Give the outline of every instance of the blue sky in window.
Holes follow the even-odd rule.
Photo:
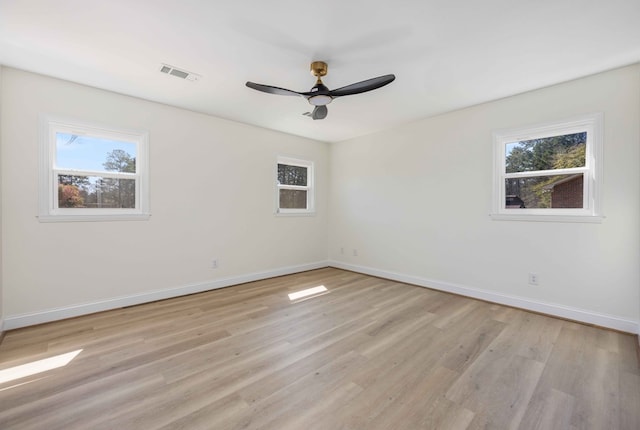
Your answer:
[[[116,149],[124,150],[129,156],[137,158],[135,143],[107,139],[90,136],[80,136],[67,133],[62,133],[58,132],[56,135],[56,167],[64,169],[105,171],[103,164],[107,159],[108,154]]]
[[[513,142],[511,143],[507,143],[505,146],[505,152],[506,150],[505,156],[509,156],[515,147],[520,145],[522,143],[520,142]]]

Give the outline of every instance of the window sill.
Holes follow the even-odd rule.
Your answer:
[[[99,222],[122,221],[145,221],[150,219],[150,214],[101,214],[99,215],[41,215],[37,216],[39,222]]]
[[[601,223],[605,218],[604,216],[588,215],[552,215],[512,214],[490,214],[491,219],[495,221],[514,221],[537,222],[551,222],[574,223]]]
[[[305,217],[314,216],[317,214],[314,212],[275,212],[274,216],[283,217],[301,217],[299,216]]]

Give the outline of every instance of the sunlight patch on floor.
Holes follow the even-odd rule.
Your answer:
[[[80,349],[67,353],[58,355],[48,358],[39,360],[5,369],[0,371],[0,384],[12,381],[44,372],[66,366],[70,362],[84,349]]]
[[[288,294],[290,302],[299,299],[316,295],[323,293],[328,291],[324,285],[319,285],[321,286],[314,287]]]

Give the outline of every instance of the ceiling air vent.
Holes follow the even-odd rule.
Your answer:
[[[166,74],[190,81],[198,81],[201,77],[200,75],[183,70],[174,67],[166,64],[161,64],[160,72]]]

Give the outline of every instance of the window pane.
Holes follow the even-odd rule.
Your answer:
[[[136,165],[137,147],[135,143],[112,140],[89,136],[56,132],[56,168],[67,169],[101,171],[112,171],[136,173]]]
[[[307,186],[307,167],[298,166],[283,164],[278,164],[278,182],[283,185],[288,185]]]
[[[118,179],[89,176],[60,175],[58,179],[58,208],[135,208],[135,179]]]
[[[279,207],[283,209],[307,209],[307,190],[298,190],[280,189],[279,192]]]
[[[505,147],[505,157],[506,173],[542,170],[550,170],[575,167],[584,167],[587,132],[578,133],[507,143]]]
[[[583,208],[583,187],[584,181],[583,174],[545,176],[526,178],[514,178],[505,180],[505,208],[510,209],[565,208]]]

